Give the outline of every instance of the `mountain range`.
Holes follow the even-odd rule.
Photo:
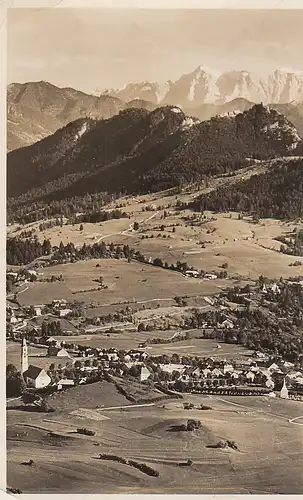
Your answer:
[[[256,103],[269,101],[272,108],[283,113],[295,126],[303,137],[303,107],[302,94],[303,76],[296,74],[277,72],[273,73],[268,81],[257,84],[251,76],[244,75],[245,72],[231,72],[222,74],[216,81],[217,91],[214,90],[214,75],[199,67],[192,73],[182,76],[176,83],[169,82],[164,89],[160,84],[143,82],[139,84],[127,84],[124,89],[108,92],[98,96],[86,94],[71,88],[59,88],[47,82],[11,83],[7,90],[7,150],[11,151],[35,143],[71,122],[80,118],[103,119],[111,118],[122,110],[132,108],[142,108],[150,111],[167,104],[180,106],[185,114],[196,117],[200,120],[207,120],[214,116],[226,113],[242,112],[251,108]],[[302,100],[291,100],[295,97]]]
[[[202,186],[208,179],[227,174],[232,174],[238,170],[273,158],[296,156],[303,154],[302,141],[296,128],[279,112],[261,103],[243,112],[214,117],[202,122],[195,118],[188,116],[177,106],[164,106],[151,111],[140,108],[127,109],[106,120],[87,118],[78,119],[33,145],[10,152],[7,158],[7,189],[9,197],[19,198],[20,203],[41,201],[48,202],[99,192],[136,194],[162,190],[194,183]]]
[[[198,66],[194,71],[183,75],[175,81],[167,81],[164,85],[157,82],[148,82],[130,83],[121,89],[112,89],[107,91],[109,95],[127,101],[133,99],[146,99],[156,105],[170,104],[179,106],[183,108],[194,108],[203,104],[213,104],[220,105],[238,98],[244,98],[250,102],[267,104],[271,103],[282,104],[303,99],[303,72],[294,72],[279,70],[274,71],[266,77],[260,77],[248,71],[235,71],[219,72],[204,66]]]
[[[120,99],[106,95],[99,96],[89,95],[71,88],[59,88],[47,82],[12,83],[8,86],[7,93],[7,147],[8,151],[29,145],[50,135],[70,122],[82,117],[96,119],[106,119],[113,116],[123,109],[137,107],[153,110],[155,106],[151,103],[138,100],[125,103]]]

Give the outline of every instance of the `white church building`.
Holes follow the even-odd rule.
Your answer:
[[[26,340],[23,336],[21,347],[21,371],[24,381],[28,387],[30,387],[38,389],[46,387],[51,383],[51,379],[44,369],[33,365],[28,365],[28,349]]]

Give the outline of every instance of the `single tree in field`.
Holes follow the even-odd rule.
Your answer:
[[[135,220],[133,227],[133,228],[136,232],[139,228],[139,223],[136,221]]]

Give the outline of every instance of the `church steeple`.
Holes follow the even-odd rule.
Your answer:
[[[284,377],[284,380],[282,388],[280,392],[280,397],[284,399],[287,399],[289,394],[288,391],[286,383],[286,379]]]
[[[28,350],[26,341],[25,337],[22,337],[21,352],[21,373],[23,374],[28,368]]]

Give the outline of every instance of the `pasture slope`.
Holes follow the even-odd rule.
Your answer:
[[[302,403],[257,397],[245,398],[213,397],[186,395],[184,399],[198,405],[202,402],[212,406],[211,411],[184,410],[182,400],[169,400],[143,406],[132,405],[109,383],[103,382],[69,390],[64,396],[57,395],[51,400],[56,412],[48,415],[27,412],[12,408],[8,410],[8,484],[27,493],[230,493],[279,493],[298,494],[302,492],[302,458],[303,428],[290,421],[302,414]],[[160,477],[151,477],[129,466],[109,461],[98,460],[99,453],[116,455],[146,464],[159,471]],[[202,424],[201,429],[191,432],[170,432],[175,425],[185,422],[190,418],[199,419]],[[217,449],[213,447],[221,439],[235,440],[240,451]],[[84,426],[96,431],[95,437],[79,436],[75,431],[78,426]],[[177,464],[190,459],[194,462],[191,467],[181,467]],[[30,467],[20,464],[30,459],[34,460],[34,465]]]

